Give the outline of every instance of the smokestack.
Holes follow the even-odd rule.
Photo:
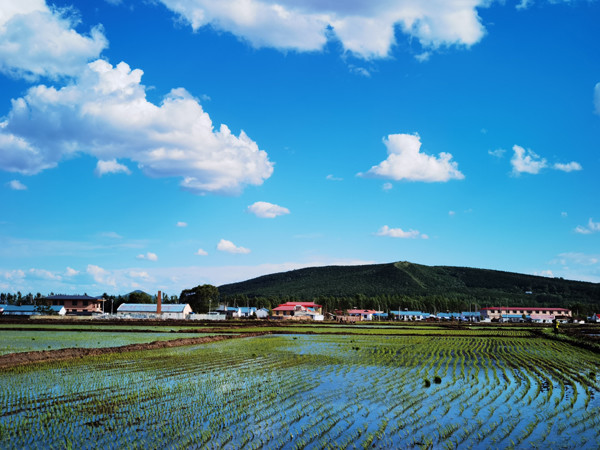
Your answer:
[[[162,313],[162,295],[161,291],[158,291],[157,302],[157,315],[163,314]]]

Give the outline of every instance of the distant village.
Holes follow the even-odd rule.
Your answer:
[[[55,315],[62,316],[93,316],[99,318],[138,319],[211,320],[246,319],[261,319],[295,321],[326,321],[344,323],[353,323],[365,321],[402,321],[407,322],[430,321],[489,322],[510,323],[552,323],[556,321],[564,323],[574,321],[571,310],[564,308],[542,307],[482,307],[477,311],[443,312],[433,313],[418,311],[399,310],[387,312],[367,309],[352,309],[323,312],[323,306],[313,302],[289,301],[270,309],[247,306],[230,306],[221,302],[215,309],[203,314],[194,313],[189,304],[181,304],[163,303],[159,290],[156,303],[122,303],[115,312],[104,311],[104,299],[100,297],[93,297],[86,295],[53,295],[41,298],[40,305],[0,305],[0,316],[11,316]],[[589,322],[600,322],[600,312],[587,318]]]

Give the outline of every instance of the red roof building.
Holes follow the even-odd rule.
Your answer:
[[[304,317],[308,318],[318,316],[322,316],[322,306],[312,302],[287,302],[276,307],[272,309],[273,313],[273,318],[284,319],[296,317]]]

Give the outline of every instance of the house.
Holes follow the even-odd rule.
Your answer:
[[[524,322],[526,321],[528,316],[521,315],[517,314],[502,314],[499,320],[501,322],[519,323]]]
[[[454,312],[451,312],[447,313],[438,313],[437,316],[438,319],[447,320],[462,320],[462,313]]]
[[[532,315],[528,316],[529,320],[533,323],[553,323],[554,317],[553,315],[545,314],[530,314]]]
[[[261,309],[257,309],[255,313],[256,313],[256,317],[259,319],[264,319],[268,318],[269,314],[269,310],[265,308],[259,308]]]
[[[103,313],[103,304],[105,300],[100,297],[93,297],[86,295],[50,295],[52,296],[43,297],[40,301],[53,306],[64,306],[67,314],[82,315],[94,315]]]
[[[469,311],[465,311],[463,312],[462,313],[462,319],[470,322],[477,322],[481,321],[481,313],[478,311],[473,312]]]
[[[323,307],[312,302],[287,302],[272,309],[273,313],[272,318],[276,319],[291,320],[310,320],[321,321],[325,319],[321,312]]]
[[[157,311],[159,304],[145,304],[123,303],[117,310],[117,315],[119,316],[133,318],[150,318],[173,319],[184,320],[193,312],[189,304],[162,304],[160,314]]]
[[[369,321],[373,320],[373,315],[377,313],[377,311],[373,310],[368,310],[352,309],[347,311],[348,315],[352,317],[357,317],[362,321]]]
[[[428,319],[431,315],[431,314],[418,311],[390,311],[393,316],[398,318],[398,320],[409,321],[419,321]]]
[[[220,304],[216,309],[215,311],[221,314],[227,316],[225,317],[229,319],[235,317],[240,317],[240,312],[238,307],[237,306],[233,307],[226,306],[225,304]]]
[[[322,305],[319,305],[313,302],[295,302],[291,301],[293,302],[287,302],[281,305],[293,306],[297,306],[299,305],[305,307],[303,308],[311,309],[315,312],[319,314],[322,314]]]
[[[55,313],[62,316],[66,315],[66,310],[64,306],[56,305],[51,306],[47,307],[46,306],[28,305],[5,305],[2,314],[5,316],[26,316],[41,315],[45,315],[44,308],[48,308]]]
[[[494,321],[499,321],[505,319],[504,321],[518,321],[517,318],[523,319],[524,316],[539,315],[552,315],[554,319],[558,318],[563,319],[567,319],[572,317],[571,310],[564,308],[540,307],[485,307],[480,309],[481,317],[482,320],[487,319]]]

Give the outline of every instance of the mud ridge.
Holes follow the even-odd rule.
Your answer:
[[[115,353],[123,353],[158,349],[203,344],[238,338],[243,338],[261,336],[269,333],[263,332],[258,333],[249,333],[238,335],[224,335],[177,339],[162,341],[155,341],[143,344],[132,344],[116,347],[94,348],[68,348],[52,350],[25,352],[0,355],[0,369],[26,365],[38,363],[60,361],[91,356],[96,356]]]

